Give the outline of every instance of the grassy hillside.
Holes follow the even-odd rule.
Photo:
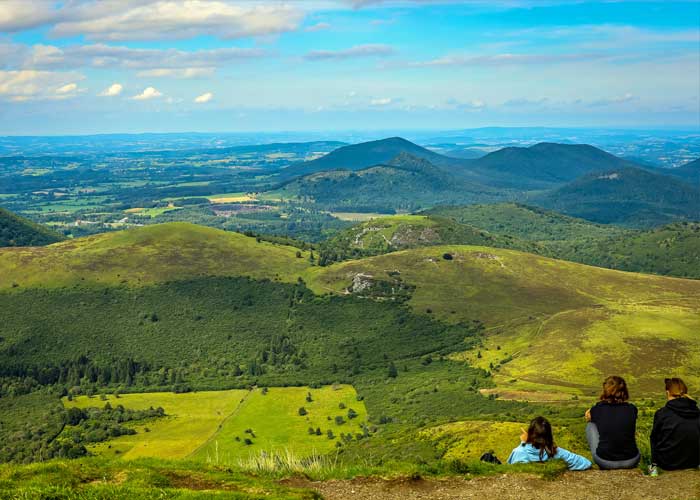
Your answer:
[[[286,199],[297,199],[313,201],[316,205],[332,211],[389,213],[395,211],[413,211],[439,204],[464,203],[495,199],[500,196],[489,188],[461,180],[424,159],[403,153],[382,164],[354,171],[346,170],[326,171],[306,176],[287,184],[279,193]]]
[[[239,234],[186,223],[168,223],[118,232],[108,233],[63,242],[49,247],[3,249],[0,253],[0,288],[56,287],[76,284],[125,285],[145,285],[150,283],[190,278],[205,275],[228,276],[246,276],[292,282],[308,267],[308,252],[301,252],[302,258],[296,258],[296,248],[272,244]]]
[[[317,291],[342,291],[363,281],[362,293],[368,293],[373,279],[384,279],[388,270],[416,288],[409,302],[415,311],[450,322],[483,320],[489,335],[480,357],[473,350],[462,358],[493,372],[500,390],[545,389],[580,395],[594,393],[602,377],[613,371],[623,373],[640,393],[657,390],[658,380],[668,373],[678,373],[697,384],[700,355],[698,337],[700,325],[700,282],[618,272],[540,257],[520,252],[482,247],[442,246],[398,252],[318,269],[310,285]]]
[[[322,243],[319,248],[319,262],[324,265],[334,262],[382,254],[404,249],[446,244],[464,244],[516,249],[545,256],[613,269],[689,278],[700,278],[700,230],[697,223],[678,223],[644,231],[626,229],[618,226],[597,224],[535,207],[510,203],[499,204],[437,207],[419,215],[382,217],[356,225],[335,235]]]
[[[319,247],[319,262],[323,265],[344,260],[383,254],[394,251],[425,246],[448,244],[466,244],[537,251],[537,245],[513,237],[496,235],[470,225],[458,223],[451,218],[434,215],[398,215],[378,218],[354,226],[337,234],[321,243]]]
[[[600,223],[613,223],[633,227],[651,227],[680,220],[693,221],[700,221],[700,190],[676,178],[636,168],[624,168],[585,176],[552,192],[533,199],[532,203],[573,216]]]
[[[64,239],[62,235],[58,234],[46,227],[42,226],[2,208],[0,208],[0,247],[14,247],[37,246],[47,245]]]

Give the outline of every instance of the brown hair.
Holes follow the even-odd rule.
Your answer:
[[[664,380],[666,389],[671,397],[676,398],[684,397],[689,398],[687,386],[682,379],[675,377],[671,378],[667,378]]]
[[[539,452],[540,461],[542,462],[545,450],[551,459],[557,452],[557,448],[554,442],[551,424],[547,419],[541,416],[538,416],[531,421],[527,432],[527,442],[540,451]]]
[[[603,383],[603,389],[599,400],[614,404],[626,402],[629,398],[629,394],[626,382],[622,377],[616,376],[608,376]]]

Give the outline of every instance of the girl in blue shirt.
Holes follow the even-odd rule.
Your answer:
[[[521,444],[512,451],[507,461],[508,464],[539,462],[545,462],[551,459],[560,459],[564,461],[570,470],[578,471],[589,469],[592,465],[588,459],[557,446],[554,443],[553,435],[551,425],[547,419],[540,416],[532,420],[527,431],[522,428],[521,440]]]

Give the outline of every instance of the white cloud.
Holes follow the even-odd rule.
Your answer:
[[[304,31],[309,32],[316,32],[330,29],[331,27],[332,26],[328,23],[324,22],[320,22],[313,25],[309,26],[304,29]]]
[[[77,89],[78,88],[76,83],[70,83],[65,85],[64,85],[56,89],[56,94],[70,94],[74,93]]]
[[[141,71],[137,72],[137,76],[148,78],[154,77],[159,78],[172,78],[187,79],[211,77],[215,73],[215,68],[211,67],[204,67],[200,68],[159,68]]]
[[[211,0],[151,0],[147,1],[105,1],[91,2],[63,9],[65,13],[64,19],[56,23],[52,31],[53,36],[68,37],[81,35],[90,40],[144,40],[187,39],[204,35],[227,39],[274,35],[296,30],[305,16],[304,10],[293,3],[236,2]]]
[[[204,93],[204,94],[197,96],[194,100],[195,103],[201,104],[209,102],[213,97],[213,93],[209,92]]]
[[[76,81],[82,79],[84,76],[71,72],[56,72],[29,70],[22,70],[18,71],[0,71],[0,97],[13,101],[19,101],[66,98],[75,96],[79,90]]]
[[[14,32],[37,27],[50,22],[56,18],[57,12],[53,7],[54,2],[43,0],[27,1],[29,0],[2,0],[0,3],[0,32]]]
[[[46,45],[36,45],[32,47],[29,54],[25,54],[23,66],[32,69],[79,67],[87,66],[97,68],[116,67],[130,69],[150,70],[173,69],[208,68],[209,72],[214,67],[235,61],[262,57],[268,54],[264,49],[234,47],[195,51],[185,51],[174,49],[144,49],[102,44],[79,45],[62,48]]]
[[[384,106],[386,106],[392,103],[394,101],[390,98],[375,98],[370,101],[370,105],[373,106],[379,107]]]
[[[367,44],[355,46],[347,49],[332,51],[334,50],[316,50],[310,52],[304,57],[309,60],[339,60],[363,57],[380,57],[392,55],[395,51],[391,46],[380,44]]]
[[[131,98],[137,100],[147,100],[163,96],[162,93],[153,87],[147,87],[141,93],[136,95]]]
[[[99,96],[110,97],[116,96],[120,95],[123,89],[122,85],[118,83],[114,83],[100,93]]]

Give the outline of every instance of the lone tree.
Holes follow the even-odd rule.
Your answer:
[[[351,407],[348,411],[347,416],[350,420],[355,418],[358,416],[357,412],[353,409]]]
[[[304,416],[308,414],[307,410],[304,407],[300,407],[298,411],[299,416]]]
[[[396,367],[392,361],[389,365],[388,370],[388,374],[387,372],[388,377],[392,378],[396,378],[398,374],[397,368]]]
[[[307,392],[306,399],[307,402],[313,402],[313,400],[312,396],[310,392]]]

